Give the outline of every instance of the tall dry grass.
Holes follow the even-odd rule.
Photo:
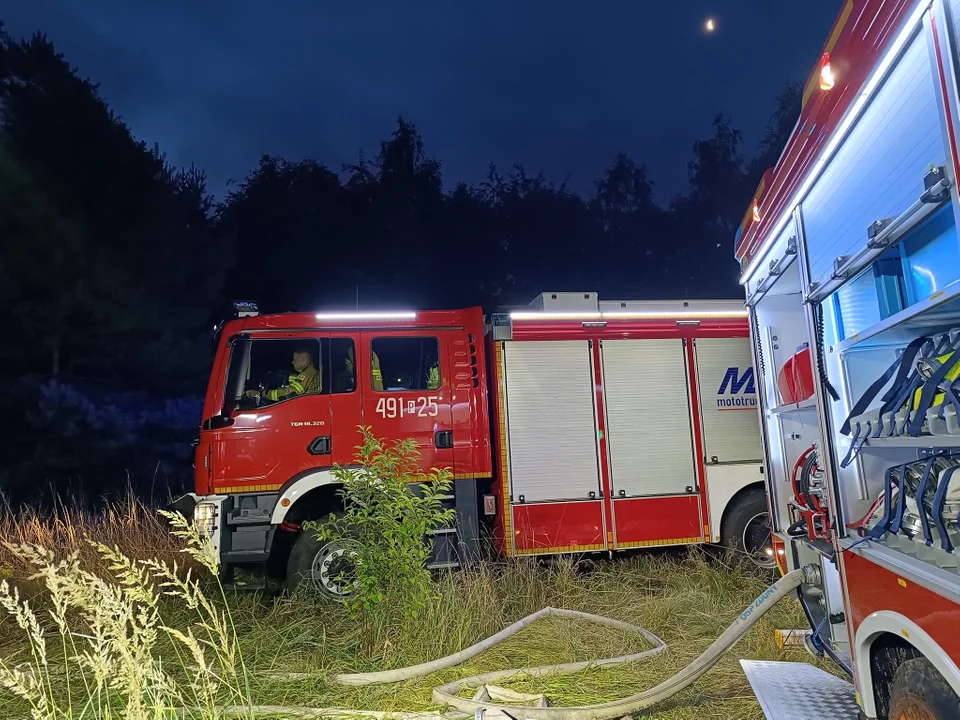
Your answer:
[[[397,685],[351,688],[332,683],[332,674],[406,666],[454,652],[545,606],[564,607],[614,617],[648,628],[668,642],[671,650],[647,662],[591,670],[572,676],[503,683],[519,690],[546,692],[554,705],[573,705],[614,699],[651,687],[683,667],[708,645],[771,580],[746,567],[715,561],[695,552],[646,554],[605,562],[587,569],[565,559],[548,569],[531,561],[512,561],[449,574],[437,580],[434,599],[416,622],[406,622],[376,643],[339,606],[319,603],[305,597],[272,598],[250,592],[217,598],[218,586],[212,579],[206,594],[214,613],[222,613],[236,639],[236,657],[243,657],[250,686],[235,680],[217,688],[217,698],[245,698],[258,704],[361,708],[391,711],[431,709],[430,688],[460,676],[488,670],[607,657],[644,649],[644,640],[633,635],[555,619],[545,620],[461,667]],[[182,541],[169,535],[165,522],[138,502],[130,500],[105,506],[100,515],[62,507],[57,513],[8,512],[0,518],[0,530],[8,541],[40,545],[62,558],[76,551],[79,565],[102,578],[117,562],[86,541],[92,539],[138,560],[181,558]],[[803,650],[779,650],[774,643],[774,628],[804,627],[797,605],[783,601],[720,664],[695,685],[646,715],[655,718],[711,720],[762,718],[762,714],[739,667],[737,657],[809,661]],[[160,598],[156,615],[165,626],[197,636],[206,621],[180,596]],[[29,646],[13,618],[0,621],[0,658],[10,665],[30,660]],[[21,582],[30,563],[4,549],[0,562],[15,584]],[[166,638],[150,651],[163,664],[181,663],[176,640]],[[0,690],[0,717],[25,717],[30,707]],[[49,632],[57,632],[45,614],[51,603],[50,593],[38,594],[33,588],[36,616]],[[62,699],[65,678],[53,675],[50,681]],[[191,674],[182,670],[170,673],[180,682]],[[48,652],[61,663],[57,647]],[[200,667],[195,660],[181,667]],[[231,672],[240,679],[243,668]]]
[[[13,545],[38,545],[61,556],[76,552],[87,568],[102,565],[102,558],[87,540],[94,540],[104,545],[121,547],[125,555],[133,559],[157,559],[169,561],[179,557],[183,561],[183,543],[170,533],[168,520],[130,493],[120,499],[85,505],[60,499],[51,507],[41,509],[27,505],[14,506],[0,496],[0,540]],[[7,547],[0,543],[0,577],[19,577],[30,569]]]

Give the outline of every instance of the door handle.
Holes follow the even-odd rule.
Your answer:
[[[453,440],[452,431],[447,430],[445,431],[441,431],[435,432],[435,447],[438,449],[449,449],[453,448]]]
[[[225,428],[233,425],[235,421],[233,418],[227,415],[220,414],[210,417],[202,423],[202,430],[216,430]]]
[[[331,436],[320,436],[315,438],[308,447],[308,452],[312,455],[327,455],[331,454]]]

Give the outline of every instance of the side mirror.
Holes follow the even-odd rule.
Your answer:
[[[238,406],[243,396],[244,388],[249,373],[250,363],[250,354],[252,343],[249,337],[240,336],[231,340],[232,350],[228,368],[223,408],[220,416],[227,419]]]

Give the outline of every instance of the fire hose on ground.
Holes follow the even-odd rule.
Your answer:
[[[357,718],[411,720],[432,720],[473,716],[480,720],[611,720],[644,710],[669,698],[691,685],[708,671],[778,602],[789,595],[806,580],[804,570],[795,570],[785,575],[759,595],[705,651],[683,669],[651,689],[618,700],[578,707],[552,707],[541,701],[539,708],[494,701],[499,700],[527,700],[536,697],[491,686],[487,683],[514,677],[537,677],[553,674],[572,674],[589,668],[625,664],[656,655],[669,648],[664,641],[646,629],[613,619],[570,610],[546,608],[525,617],[492,636],[454,654],[415,666],[379,672],[336,675],[334,681],[339,684],[355,686],[396,683],[423,676],[458,665],[495,646],[542,618],[549,616],[582,620],[637,632],[654,646],[640,653],[605,659],[488,672],[468,677],[434,688],[432,695],[435,703],[451,709],[445,714],[434,712],[387,712],[338,708],[287,707],[277,706],[235,706],[222,709],[222,717],[246,718],[257,717],[316,719],[325,718]],[[478,689],[471,699],[458,694],[467,689]],[[295,679],[293,675],[285,675],[284,679]]]

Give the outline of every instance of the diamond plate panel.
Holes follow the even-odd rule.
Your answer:
[[[808,663],[741,660],[741,666],[754,691],[767,720],[857,720],[859,713],[852,684],[828,673]]]

